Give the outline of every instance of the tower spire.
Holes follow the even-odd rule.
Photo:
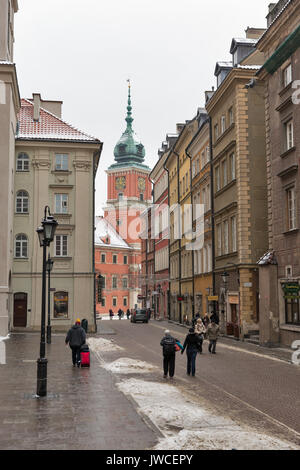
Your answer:
[[[132,115],[131,96],[131,86],[130,79],[127,79],[128,85],[128,100],[127,111],[127,115],[125,120],[127,123],[126,133],[131,134],[133,133],[132,124],[133,120]]]

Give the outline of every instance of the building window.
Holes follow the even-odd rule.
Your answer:
[[[62,292],[55,292],[54,295],[54,318],[68,318],[68,292],[60,291]]]
[[[230,127],[234,122],[233,108],[231,107],[228,112],[229,124]]]
[[[15,258],[28,258],[28,240],[27,236],[23,234],[20,234],[16,236],[15,241]]]
[[[285,129],[286,145],[286,150],[287,150],[291,149],[294,145],[294,141],[293,124],[293,120],[289,120],[285,125]]]
[[[215,169],[215,177],[216,191],[219,191],[221,189],[220,186],[220,168],[218,165]]]
[[[55,239],[55,256],[60,257],[68,256],[68,236],[66,235],[56,235]]]
[[[112,306],[115,307],[117,306],[117,297],[113,297],[112,302]]]
[[[127,265],[128,263],[128,256],[126,255],[124,255],[123,259],[123,263]]]
[[[217,140],[219,136],[219,125],[217,124],[215,124],[214,129],[215,140]]]
[[[103,297],[101,299],[101,306],[104,307],[106,306],[106,299],[107,298]]]
[[[227,180],[227,162],[225,159],[222,163],[222,171],[223,183],[223,187],[225,187],[226,186],[228,181]]]
[[[228,254],[229,252],[229,227],[227,219],[223,224],[224,234],[224,254]]]
[[[233,154],[230,154],[229,159],[230,167],[230,171],[231,181],[235,179],[236,178],[236,174],[235,157],[235,153],[231,153]]]
[[[16,197],[16,213],[28,214],[29,212],[29,197],[27,192],[25,191],[18,191]]]
[[[222,255],[222,228],[221,224],[218,224],[217,227],[217,255],[220,256]]]
[[[58,214],[66,214],[68,211],[68,195],[66,194],[55,194],[55,212]]]
[[[196,174],[199,174],[200,170],[200,157],[198,157],[196,161]]]
[[[106,263],[106,254],[103,254],[102,252],[101,257],[101,263]]]
[[[124,297],[123,300],[123,306],[126,307],[127,307],[128,303],[127,301],[127,297]]]
[[[225,116],[222,116],[221,119],[221,134],[223,134],[225,132],[226,128],[226,120]]]
[[[288,230],[294,230],[296,227],[296,201],[295,188],[293,187],[294,188],[289,188],[286,192],[287,202],[287,206],[288,226]]]
[[[125,289],[129,288],[128,287],[128,278],[126,277],[125,276],[122,280],[122,287]]]
[[[16,171],[29,171],[29,158],[27,154],[23,153],[22,153],[18,155],[17,160]]]
[[[115,276],[112,276],[112,287],[113,289],[117,289],[117,276],[113,275]]]
[[[68,155],[64,154],[56,154],[55,157],[55,171],[68,171]]]
[[[299,301],[299,298],[295,298],[291,297],[292,298],[286,298],[285,301],[285,309],[286,323],[289,324],[293,324],[300,325]]]
[[[115,254],[113,254],[113,264],[117,264],[117,255]]]
[[[144,201],[144,194],[142,193],[140,193],[140,201]]]
[[[283,85],[285,86],[289,85],[292,81],[292,66],[290,63],[285,69],[284,67],[283,74]]]
[[[236,252],[237,250],[237,244],[236,227],[236,216],[232,216],[234,217],[231,217],[231,248],[232,252]]]
[[[124,195],[122,192],[118,194],[118,198],[119,200],[123,200],[124,196]]]

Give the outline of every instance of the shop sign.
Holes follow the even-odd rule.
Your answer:
[[[287,299],[293,299],[300,298],[300,285],[297,283],[299,282],[287,282],[289,283],[284,283],[282,284],[282,288],[284,292],[284,297]]]
[[[208,296],[208,301],[214,301],[218,302],[219,298],[218,296]]]
[[[238,296],[229,296],[228,299],[229,304],[235,304],[235,305],[239,304],[239,301]]]

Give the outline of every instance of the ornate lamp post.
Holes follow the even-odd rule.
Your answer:
[[[50,274],[52,270],[54,262],[50,257],[50,254],[48,254],[48,259],[46,263],[46,269],[48,273],[48,316],[47,335],[47,344],[51,344],[51,330],[50,307]]]
[[[40,356],[37,362],[37,396],[42,397],[47,395],[47,360],[45,356],[45,327],[46,305],[46,258],[47,248],[53,240],[58,223],[51,214],[48,206],[45,206],[44,219],[43,219],[40,227],[36,230],[38,234],[40,245],[43,249],[43,259],[42,282],[42,294],[41,317],[41,328],[40,351]],[[48,209],[48,215],[46,214]]]

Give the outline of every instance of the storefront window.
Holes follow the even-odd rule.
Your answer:
[[[55,292],[54,295],[54,318],[68,318],[68,293],[66,292]]]
[[[286,321],[287,324],[295,324],[300,325],[299,304],[299,298],[287,298],[285,301]]]

